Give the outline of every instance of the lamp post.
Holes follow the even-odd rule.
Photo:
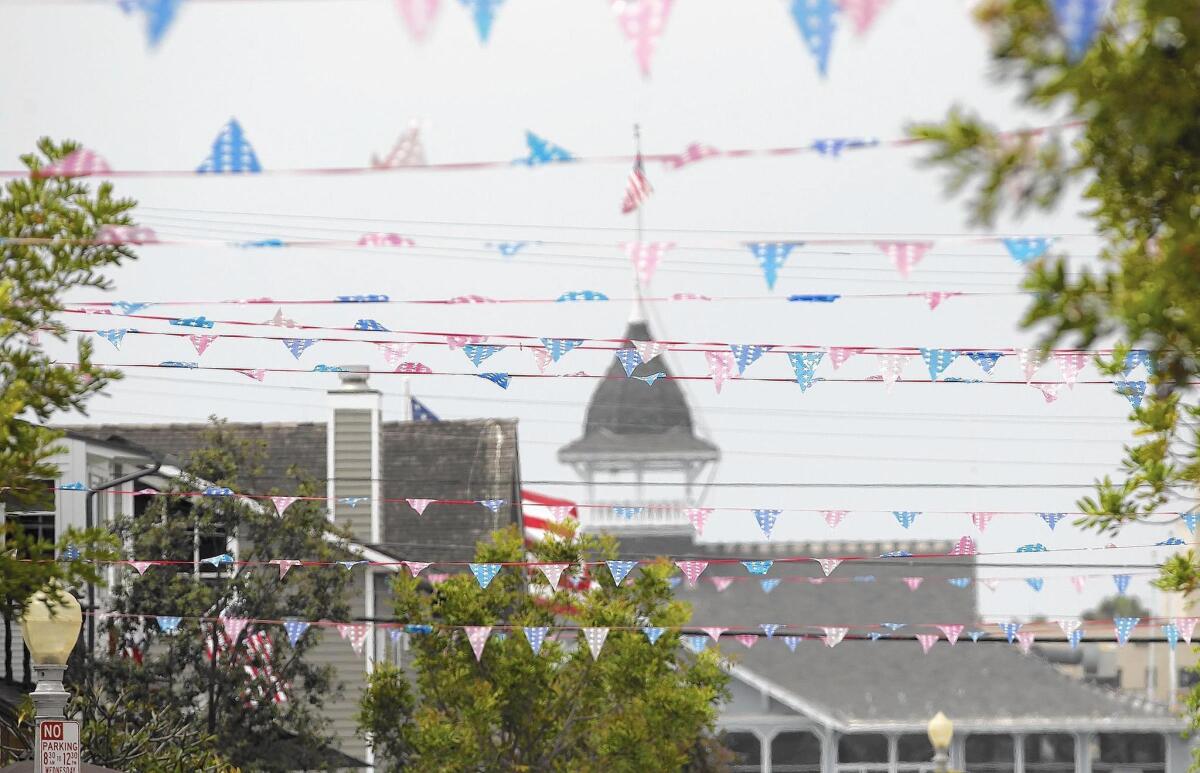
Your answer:
[[[935,752],[933,762],[936,773],[947,773],[949,764],[949,750],[953,735],[953,722],[940,711],[928,722],[927,733]]]
[[[35,773],[42,773],[44,761],[43,755],[37,751],[41,747],[43,739],[42,725],[48,720],[54,725],[56,733],[61,734],[64,725],[74,725],[75,731],[74,743],[78,744],[78,724],[63,722],[69,695],[63,684],[67,661],[79,637],[82,625],[82,611],[79,603],[72,594],[61,589],[41,590],[32,597],[22,617],[22,635],[31,653],[36,684],[31,696],[35,709]],[[78,770],[78,756],[73,761]]]

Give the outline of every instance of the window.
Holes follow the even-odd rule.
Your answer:
[[[228,564],[214,565],[203,560],[232,552],[229,534],[225,525],[208,516],[203,524],[198,524],[191,501],[181,501],[172,505],[172,509],[163,517],[172,524],[172,549],[168,558],[175,561],[190,562],[191,567],[180,567],[204,577],[216,577],[229,576],[233,567]]]
[[[16,492],[4,491],[2,500],[5,520],[30,539],[54,543],[56,535],[55,482],[50,480],[35,481],[33,491],[23,492],[28,495],[18,497]]]
[[[899,736],[897,746],[897,760],[900,766],[907,769],[929,768],[932,764],[934,751],[926,733]]]
[[[968,736],[965,743],[965,757],[966,769],[974,773],[1013,773],[1015,765],[1015,750],[1013,738],[1008,735],[977,734]]]
[[[1091,746],[1091,753],[1094,772],[1101,773],[1108,771],[1119,771],[1123,773],[1161,773],[1165,770],[1166,748],[1164,736],[1156,734],[1113,733],[1094,736]]]
[[[761,770],[761,742],[755,734],[746,732],[730,732],[725,734],[723,739],[724,745],[733,753],[733,759],[729,769],[741,773],[757,772]]]
[[[889,766],[889,752],[887,739],[884,735],[861,734],[857,735],[844,735],[838,739],[838,768],[843,771],[850,770],[860,771],[875,770],[886,770]]]
[[[818,737],[808,732],[783,732],[776,735],[771,742],[772,756],[772,770],[781,773],[821,773],[821,743]]]
[[[1026,773],[1075,773],[1075,745],[1074,736],[1062,734],[1045,734],[1043,735],[1029,735],[1024,737],[1024,765]]]

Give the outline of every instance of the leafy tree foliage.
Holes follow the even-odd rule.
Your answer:
[[[254,624],[227,643],[213,618],[220,616],[256,619],[347,620],[346,593],[351,573],[340,566],[294,568],[280,581],[278,567],[266,562],[279,557],[300,557],[307,561],[330,562],[349,558],[342,536],[333,530],[320,503],[296,501],[280,517],[268,501],[264,506],[231,496],[157,496],[141,513],[117,517],[114,528],[132,558],[177,561],[176,565],[151,567],[141,576],[130,570],[114,588],[107,625],[110,655],[94,664],[94,689],[84,691],[80,706],[86,719],[84,737],[92,761],[121,768],[129,749],[153,743],[136,732],[143,724],[185,734],[197,748],[248,770],[265,771],[320,767],[321,746],[328,740],[321,711],[327,697],[336,692],[331,667],[314,664],[308,656],[323,634],[315,625],[291,647],[281,625],[266,626],[275,653],[270,663],[276,682],[248,675],[245,665],[263,665],[246,646]],[[183,467],[190,477],[173,484],[178,495],[208,485],[249,493],[262,492],[255,482],[262,473],[263,443],[238,434],[215,420],[203,448],[191,454]],[[217,556],[224,548],[218,534],[237,538],[238,560],[255,564],[216,568],[194,561],[199,545],[218,535]],[[156,615],[183,617],[176,633],[163,633]],[[287,685],[288,701],[275,703],[270,696],[277,685]],[[315,495],[312,484],[298,479],[294,491]],[[107,732],[112,725],[127,735],[114,741]],[[300,760],[281,749],[301,750]],[[208,651],[216,643],[215,663]]]
[[[1135,617],[1143,619],[1147,619],[1153,616],[1150,610],[1144,606],[1138,597],[1124,595],[1108,596],[1101,600],[1097,606],[1082,613],[1082,618],[1089,620],[1098,620],[1114,619],[1120,617]]]
[[[673,600],[667,580],[674,570],[666,561],[647,566],[617,587],[606,569],[591,575],[596,588],[583,594],[564,587],[551,590],[543,574],[506,568],[482,591],[471,574],[453,577],[433,587],[402,572],[393,581],[397,619],[417,624],[437,621],[431,633],[412,634],[412,673],[383,667],[375,670],[361,707],[360,726],[373,741],[377,756],[395,768],[418,771],[504,770],[573,771],[707,770],[717,752],[710,735],[727,679],[715,654],[684,655],[677,632],[666,631],[654,646],[637,627],[686,625],[690,614],[686,604]],[[537,561],[569,564],[616,557],[616,543],[610,538],[563,536],[549,539],[533,548]],[[521,628],[563,625],[612,627],[598,659],[573,635],[545,641],[540,655],[534,655]],[[517,530],[508,528],[477,547],[476,561],[493,564],[527,560],[525,543]],[[495,629],[478,664],[460,625],[512,626]]]

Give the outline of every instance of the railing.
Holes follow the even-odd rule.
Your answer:
[[[648,504],[641,502],[609,503],[607,507],[597,507],[579,508],[580,527],[585,531],[606,528],[639,528],[686,527],[690,526],[688,519],[684,512],[686,505],[677,502],[669,503]],[[631,519],[618,515],[614,508],[625,507],[642,507],[645,509]]]

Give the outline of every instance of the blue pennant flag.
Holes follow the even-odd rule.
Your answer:
[[[1162,541],[1155,543],[1158,546],[1177,546],[1186,544],[1185,541],[1177,537],[1172,536]]]
[[[347,570],[353,570],[354,567],[358,565],[367,563],[367,560],[349,560],[337,561],[336,563],[340,565]]]
[[[1132,350],[1126,354],[1123,364],[1122,373],[1127,377],[1138,367],[1143,365],[1148,374],[1153,372],[1153,365],[1150,353],[1145,350]]]
[[[184,0],[134,0],[132,5],[143,12],[145,16],[145,31],[148,43],[151,48],[156,48],[161,42],[172,25]]]
[[[553,163],[571,162],[576,159],[564,149],[542,138],[530,131],[526,131],[526,142],[529,149],[528,157],[515,160],[515,164],[524,164],[531,167]]]
[[[785,644],[791,652],[795,652],[798,644],[803,640],[803,636],[783,636],[782,639]]]
[[[1000,623],[999,626],[1010,644],[1014,641],[1017,633],[1021,627],[1021,623],[1010,622],[1006,623]]]
[[[632,520],[635,516],[639,516],[643,513],[645,508],[633,506],[614,506],[613,511],[615,515],[628,521]]]
[[[68,544],[62,552],[60,559],[68,561],[73,561],[78,559],[82,556],[80,551],[76,546]]]
[[[245,136],[242,128],[236,119],[231,118],[214,141],[209,155],[197,169],[198,173],[261,173],[262,168],[253,148]]]
[[[160,630],[166,633],[175,632],[183,619],[178,616],[157,616],[156,619]]]
[[[1140,617],[1120,617],[1113,620],[1117,640],[1119,645],[1123,646],[1128,640],[1131,633],[1140,621]]]
[[[834,0],[791,0],[791,13],[807,48],[816,60],[818,71],[822,77],[827,75],[828,65],[836,24],[836,15],[839,9],[838,3]]]
[[[71,491],[87,491],[88,489],[84,483],[80,482],[70,482],[58,487],[62,490]]]
[[[132,315],[143,309],[147,308],[153,304],[148,303],[136,302],[118,301],[111,304],[112,308],[123,315]]]
[[[405,633],[420,635],[423,634],[430,634],[434,631],[432,625],[422,624],[406,624],[403,629]]]
[[[1025,580],[1030,587],[1036,592],[1040,592],[1044,586],[1044,579],[1039,577],[1034,578],[1025,578]]]
[[[932,381],[936,381],[939,375],[943,372],[958,358],[959,354],[957,351],[944,349],[933,349],[921,348],[920,353],[926,364]]]
[[[888,629],[893,632],[897,631],[905,627],[906,624],[902,623],[883,622],[879,625]]]
[[[1010,255],[1016,262],[1024,264],[1037,259],[1045,255],[1051,244],[1051,239],[1036,237],[1019,237],[1017,238],[1004,238],[1003,242]]]
[[[879,140],[856,138],[832,138],[828,139],[817,139],[812,142],[811,147],[820,154],[836,158],[840,156],[843,150],[867,148],[877,146]]]
[[[1045,552],[1047,551],[1047,547],[1040,543],[1031,543],[1018,547],[1015,552],[1020,553]]]
[[[195,369],[199,367],[198,362],[178,361],[164,361],[158,364],[161,366],[159,367],[189,369]]]
[[[1077,61],[1083,57],[1093,42],[1112,0],[1053,0],[1052,7],[1067,48],[1068,57],[1072,62]]]
[[[346,505],[352,508],[356,508],[361,503],[368,501],[369,498],[364,496],[358,496],[356,497],[343,497],[336,499],[337,503]]]
[[[764,593],[769,593],[775,589],[782,581],[780,578],[768,578],[760,580],[761,587]]]
[[[533,654],[539,655],[549,629],[548,627],[524,627],[523,631],[527,639]]]
[[[606,563],[609,569],[615,584],[620,585],[624,579],[639,563],[635,560],[608,560]]]
[[[977,643],[980,637],[986,635],[986,632],[982,631],[969,631],[968,634],[972,641]]]
[[[169,324],[173,326],[207,329],[212,329],[215,323],[202,316],[190,318],[179,318],[169,320]]]
[[[911,552],[903,550],[899,550],[895,551],[891,551],[880,555],[880,558],[907,558],[912,556]]]
[[[1172,623],[1168,623],[1163,625],[1162,626],[1162,630],[1171,650],[1175,650],[1179,637],[1179,631],[1176,625]]]
[[[696,654],[703,652],[707,647],[709,640],[708,636],[700,635],[686,635],[680,637],[685,646],[691,651]]]
[[[389,296],[385,294],[360,294],[358,295],[340,295],[335,297],[335,302],[340,303],[385,303],[389,301]],[[373,320],[365,320],[368,322],[373,322]]]
[[[903,528],[908,529],[913,524],[920,513],[912,511],[893,511],[894,517]]]
[[[486,379],[499,386],[503,389],[507,389],[510,382],[510,377],[508,373],[489,372],[476,374],[478,377]]]
[[[804,393],[812,385],[815,379],[815,371],[824,356],[824,352],[791,352],[787,354],[794,371],[796,382]]]
[[[309,627],[309,622],[294,618],[284,618],[284,625],[288,640],[290,645],[294,647]]]
[[[1072,649],[1077,648],[1081,640],[1083,633],[1082,629],[1075,629],[1067,638],[1067,639]]]
[[[318,342],[314,339],[282,339],[282,342],[295,359],[299,359],[305,351]]]
[[[388,328],[387,328],[377,321],[373,319],[360,319],[355,322],[354,329],[362,331],[383,332],[388,332]]]
[[[791,302],[828,303],[832,303],[840,299],[842,295],[834,294],[794,294],[789,296],[787,300]]]
[[[412,421],[417,422],[421,421],[430,422],[437,422],[441,420],[425,405],[415,398],[411,398],[411,403]]]
[[[1114,574],[1112,577],[1113,581],[1119,595],[1125,595],[1129,586],[1131,579],[1131,574]]]
[[[769,540],[779,514],[783,511],[778,510],[762,509],[754,509],[754,515],[755,519],[760,529]]]
[[[609,301],[608,296],[601,292],[588,290],[570,291],[562,294],[555,300],[559,302],[596,301]]]
[[[876,581],[876,577],[872,575],[857,575],[851,578],[853,582],[864,583],[872,583]]]
[[[234,495],[234,491],[230,488],[226,487],[210,486],[205,488],[201,491],[203,496],[218,497],[229,497]]]
[[[282,248],[286,245],[282,239],[276,238],[268,238],[264,239],[236,242],[232,245],[241,248]]]
[[[762,270],[769,289],[773,289],[778,276],[778,269],[782,267],[792,250],[796,247],[798,243],[768,242],[759,242],[755,243],[748,243],[747,247],[752,251]]]
[[[739,375],[744,374],[746,368],[758,360],[769,349],[767,347],[751,344],[731,344],[730,347],[737,365]]]
[[[481,43],[487,44],[497,9],[503,4],[504,0],[458,0],[472,15]]]
[[[755,575],[764,575],[769,571],[773,564],[773,560],[765,560],[761,561],[741,561],[749,573]]]
[[[642,381],[651,387],[659,378],[665,378],[667,374],[660,371],[647,376],[633,376],[634,379]]]
[[[527,241],[520,241],[518,242],[503,242],[495,245],[502,256],[506,258],[511,257],[516,254],[529,244]]]
[[[779,624],[775,624],[760,624],[759,626],[763,631],[768,638],[772,638],[780,626]]]
[[[469,567],[472,573],[475,577],[481,589],[486,589],[501,570],[501,565],[493,563],[487,564],[469,563]]]
[[[487,359],[503,349],[503,346],[495,345],[483,345],[469,344],[462,347],[462,351],[475,366],[479,366],[481,362]]]
[[[1004,356],[1001,352],[989,351],[977,351],[975,352],[968,352],[967,356],[979,366],[987,375],[991,375],[994,368],[1000,358]]]
[[[566,354],[575,348],[583,344],[583,339],[567,339],[541,338],[553,362],[557,362]]]
[[[112,330],[98,330],[95,334],[110,342],[114,347],[119,350],[124,337],[130,331],[127,329],[114,329]]]
[[[887,635],[880,632],[868,632],[868,638],[873,642],[877,641],[881,638],[885,637]]]
[[[615,352],[615,356],[621,364],[627,377],[631,376],[636,368],[643,362],[641,357],[637,350],[633,348],[620,349]]]
[[[1047,513],[1039,512],[1037,514],[1049,527],[1053,531],[1059,522],[1066,517],[1064,513]]]
[[[947,580],[948,583],[955,587],[962,589],[967,587],[971,584],[971,579],[967,577],[961,577],[957,578],[951,578]]]
[[[1117,393],[1127,398],[1132,407],[1136,409],[1140,407],[1143,398],[1145,394],[1147,383],[1143,381],[1116,380],[1113,383],[1116,388]]]
[[[318,364],[312,368],[313,372],[330,373],[350,372],[348,368],[341,366],[333,366],[326,364]]]
[[[235,559],[230,553],[224,553],[219,555],[201,559],[201,562],[209,564],[215,567],[222,565],[234,564]]]
[[[1200,522],[1200,513],[1192,513],[1190,512],[1181,514],[1180,517],[1188,528],[1190,533],[1195,534],[1198,520]]]
[[[498,513],[499,509],[506,504],[506,500],[502,499],[487,499],[483,500],[478,500],[478,504],[482,505],[494,514]]]
[[[665,628],[647,626],[642,629],[651,645],[654,645],[663,634],[665,632]]]

